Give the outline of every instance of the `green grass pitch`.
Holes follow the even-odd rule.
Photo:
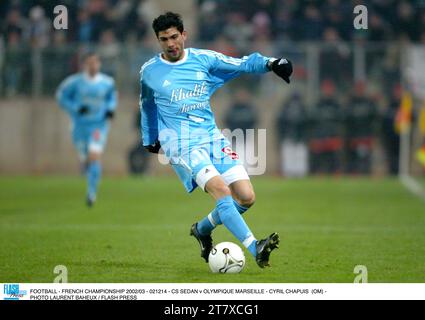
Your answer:
[[[200,257],[198,245],[189,234],[190,224],[206,215],[214,204],[208,196],[199,191],[189,196],[175,177],[165,178],[105,178],[102,182],[98,202],[92,210],[84,206],[85,182],[83,178],[71,177],[2,177],[0,183],[0,282],[52,282],[56,276],[53,272],[55,265],[65,265],[68,269],[68,282],[237,282],[257,283],[352,282],[356,276],[353,272],[355,265],[365,265],[368,269],[369,282],[425,282],[425,202],[408,193],[396,179],[350,179],[346,178],[290,180],[271,178],[252,179],[257,195],[257,204],[244,215],[258,239],[276,231],[280,233],[282,241],[280,249],[272,254],[272,267],[264,270],[258,268],[253,258],[246,252],[247,266],[240,275],[213,275]],[[214,242],[237,241],[222,226],[214,234]]]

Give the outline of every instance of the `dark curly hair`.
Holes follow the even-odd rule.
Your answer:
[[[184,27],[182,19],[180,15],[176,13],[170,12],[165,12],[167,13],[161,15],[155,19],[154,20],[152,24],[152,27],[157,37],[158,37],[159,32],[164,31],[170,28],[175,27],[181,34],[184,30]]]

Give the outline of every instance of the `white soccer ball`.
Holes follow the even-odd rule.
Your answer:
[[[233,274],[240,273],[243,269],[245,265],[245,256],[241,248],[237,245],[233,243],[229,242],[223,242],[216,245],[211,251],[209,255],[209,264],[210,268],[213,273],[228,273]]]

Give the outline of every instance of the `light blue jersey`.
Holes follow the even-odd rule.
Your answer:
[[[72,134],[73,142],[79,153],[82,160],[85,160],[89,151],[102,152],[106,143],[109,129],[109,122],[105,116],[107,111],[115,111],[117,104],[117,95],[113,78],[99,72],[95,77],[91,78],[85,73],[78,73],[67,78],[61,83],[57,91],[56,96],[59,104],[63,109],[67,111],[71,118],[73,127]],[[83,106],[88,107],[88,112],[82,115],[77,111]]]
[[[221,159],[230,152],[224,147],[230,145],[217,127],[210,103],[210,99],[214,92],[226,82],[236,77],[242,73],[268,73],[267,63],[270,58],[255,53],[240,59],[229,57],[213,51],[190,48],[185,50],[185,55],[183,59],[174,63],[164,60],[160,53],[144,64],[141,69],[141,105],[143,145],[149,145],[159,140],[164,151],[188,191],[192,191],[196,186],[195,179],[198,169],[214,163],[213,159]],[[236,159],[229,159],[227,168],[235,163]],[[195,160],[192,156],[196,150],[206,150],[201,152],[196,152]],[[215,141],[219,141],[218,146],[211,146]]]
[[[117,95],[113,78],[101,73],[97,74],[94,78],[90,78],[86,73],[78,73],[67,78],[61,83],[57,91],[56,95],[59,105],[69,113],[75,126],[84,125],[98,125],[105,121],[105,115],[107,111],[115,111],[117,104]],[[78,109],[83,106],[88,107],[88,113],[84,115],[78,115]]]

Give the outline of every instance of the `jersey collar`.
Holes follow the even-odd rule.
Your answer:
[[[101,81],[101,74],[99,73],[94,76],[95,77],[90,77],[85,71],[83,74],[85,80],[90,83],[97,83]]]
[[[176,62],[172,62],[168,61],[163,58],[162,57],[162,53],[159,54],[159,57],[162,62],[169,65],[179,65],[185,63],[188,57],[188,53],[189,54],[187,47],[185,50],[184,48],[185,55],[182,59]]]

